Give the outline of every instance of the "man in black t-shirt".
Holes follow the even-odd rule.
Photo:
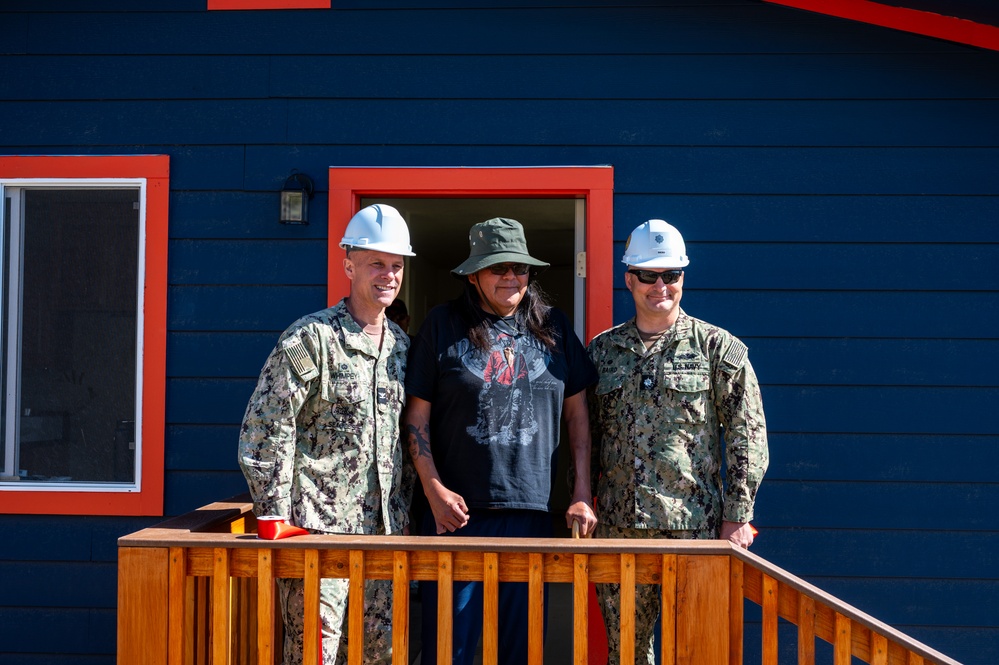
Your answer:
[[[495,218],[471,227],[470,257],[452,272],[466,282],[464,295],[431,311],[413,342],[407,365],[407,409],[404,420],[409,446],[430,510],[425,513],[421,533],[428,535],[503,537],[551,537],[549,497],[556,466],[561,418],[565,417],[574,472],[574,491],[566,517],[567,527],[578,521],[583,536],[591,533],[596,523],[590,489],[590,435],[585,390],[596,381],[596,373],[565,315],[548,305],[531,277],[550,265],[529,255],[521,224],[513,219]],[[499,638],[502,645],[500,663],[519,664],[527,661],[527,593],[525,584],[501,584]],[[456,583],[454,591],[454,663],[471,665],[482,626],[481,583]],[[423,662],[436,662],[436,622],[425,621],[423,631]],[[436,617],[436,583],[421,583],[424,616]]]

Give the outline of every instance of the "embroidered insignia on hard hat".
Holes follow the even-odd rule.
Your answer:
[[[664,236],[660,234],[657,234],[654,239],[657,244],[662,244],[664,240]]]
[[[314,378],[319,375],[319,371],[312,359],[303,347],[302,340],[296,337],[288,341],[284,346],[284,351],[295,373],[301,380],[306,381]]]
[[[741,367],[746,357],[748,349],[745,344],[738,340],[734,340],[723,358],[724,363],[732,367],[737,369]]]

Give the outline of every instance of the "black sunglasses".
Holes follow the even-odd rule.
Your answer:
[[[636,276],[641,283],[650,285],[655,284],[658,279],[662,278],[664,285],[668,285],[676,283],[683,274],[683,270],[668,270],[660,272],[650,270],[634,269],[630,269],[626,272]]]
[[[526,275],[531,270],[529,265],[521,263],[503,263],[499,264],[494,264],[487,269],[494,275],[501,276],[506,274],[508,270],[512,270],[515,275],[520,276]]]

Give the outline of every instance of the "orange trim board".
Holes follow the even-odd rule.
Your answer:
[[[886,5],[868,0],[763,0],[766,2],[860,22],[946,40],[992,50],[999,50],[999,27],[979,23],[966,19],[903,7]]]
[[[165,155],[133,155],[129,156],[0,156],[0,178],[73,178],[84,179],[107,178],[142,178],[146,179],[145,262],[142,375],[141,491],[64,490],[22,489],[0,484],[0,514],[131,515],[163,515],[165,409],[168,213],[169,189],[169,157]]]
[[[586,201],[585,233],[586,239],[585,342],[612,325],[613,253],[613,168],[608,166],[583,166],[579,167],[398,167],[329,167],[328,304],[333,305],[349,292],[349,283],[341,267],[344,254],[338,244],[351,216],[360,209],[361,198],[368,197],[464,198],[482,197],[495,198],[580,198]]]

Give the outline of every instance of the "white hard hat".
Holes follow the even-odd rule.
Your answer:
[[[640,268],[654,268],[677,269],[687,266],[689,262],[682,236],[676,228],[661,219],[651,219],[632,230],[627,241],[622,263]]]
[[[399,212],[393,207],[383,204],[374,204],[361,209],[351,219],[339,244],[341,248],[379,251],[404,256],[416,256],[412,251],[408,226]]]

